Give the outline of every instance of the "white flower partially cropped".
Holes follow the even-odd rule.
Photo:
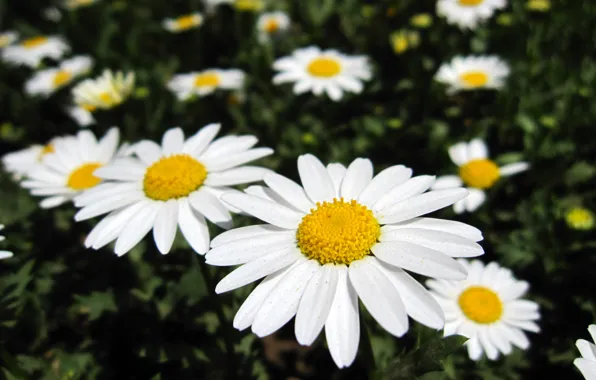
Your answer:
[[[37,165],[40,164],[44,156],[55,151],[55,147],[54,143],[62,137],[56,137],[45,145],[36,144],[32,145],[27,148],[17,151],[8,153],[2,157],[2,163],[6,171],[12,174],[15,180],[19,180],[28,175],[31,170]]]
[[[2,51],[2,59],[6,62],[20,65],[24,65],[35,68],[39,65],[44,58],[50,58],[57,61],[71,49],[68,45],[61,37],[53,36],[37,36],[6,47]]]
[[[466,198],[459,201],[454,204],[454,211],[459,214],[466,211],[472,212],[479,208],[486,200],[485,190],[492,187],[500,178],[516,174],[527,170],[530,165],[526,162],[521,162],[505,165],[499,168],[496,163],[488,158],[489,154],[486,144],[481,139],[473,139],[469,143],[461,142],[454,145],[449,148],[449,155],[453,163],[459,167],[458,175],[450,175],[440,176],[432,186],[433,189],[443,189],[463,186],[467,186],[469,194]]]
[[[64,7],[71,10],[92,5],[100,1],[101,0],[64,0]]]
[[[47,96],[51,94],[55,91],[69,84],[79,77],[89,72],[93,64],[92,58],[88,56],[78,56],[67,59],[60,63],[59,67],[51,68],[36,72],[32,78],[25,83],[25,91],[28,95],[33,96],[38,95]]]
[[[417,321],[434,329],[443,328],[444,317],[439,305],[422,285],[405,271],[433,277],[460,280],[466,277],[466,269],[451,257],[471,257],[484,254],[482,247],[474,242],[482,240],[482,233],[474,227],[458,222],[421,216],[450,205],[466,196],[467,191],[461,188],[426,192],[434,181],[434,176],[423,175],[411,178],[412,170],[401,165],[389,167],[373,177],[373,167],[370,160],[358,158],[346,168],[336,162],[325,167],[315,156],[308,154],[298,157],[298,170],[302,185],[275,173],[265,175],[264,180],[268,187],[250,186],[245,193],[226,193],[220,198],[226,203],[267,223],[231,230],[214,238],[205,259],[208,264],[219,266],[241,265],[218,283],[216,293],[223,293],[264,278],[241,306],[234,319],[234,327],[241,330],[252,325],[252,331],[260,337],[273,333],[295,316],[295,334],[300,345],[311,345],[324,327],[331,355],[338,367],[348,367],[355,359],[360,337],[358,298],[382,327],[395,336],[402,336],[409,328],[408,315]]]
[[[9,258],[13,256],[13,253],[9,251],[4,250],[0,250],[0,260],[3,259]],[[0,242],[4,241],[5,239],[6,238],[2,235],[0,235]],[[0,224],[0,230],[1,232],[4,228],[4,225]]]
[[[276,36],[287,31],[290,25],[290,20],[288,16],[285,12],[278,11],[272,12],[264,13],[260,15],[257,21],[258,38],[261,43],[265,43],[269,41],[271,37]]]
[[[435,76],[435,80],[447,85],[447,92],[450,94],[460,91],[465,91],[483,89],[499,89],[503,87],[510,72],[508,64],[496,56],[471,56],[465,57],[459,56],[454,58],[451,62],[442,64]]]
[[[60,138],[52,143],[54,151],[43,156],[41,164],[37,165],[28,173],[27,180],[23,181],[22,186],[29,189],[32,195],[47,197],[39,203],[42,208],[49,208],[56,207],[72,199],[84,190],[97,186],[102,180],[93,174],[95,170],[102,167],[111,161],[117,153],[119,138],[119,132],[117,128],[112,128],[98,141],[93,133],[87,130],[80,131],[76,136],[69,136]]]
[[[135,76],[134,72],[128,72],[126,75],[121,71],[114,73],[110,70],[105,70],[100,77],[93,79],[87,79],[76,85],[72,90],[75,104],[88,110],[101,109],[110,109],[124,102],[130,95],[134,88]]]
[[[14,31],[7,31],[3,32],[0,32],[0,49],[1,49],[14,43],[18,38],[18,33]]]
[[[579,369],[586,380],[596,380],[596,345],[588,341],[581,339],[576,341],[576,345],[579,350],[582,357],[574,360],[574,365]],[[593,342],[596,342],[596,325],[592,324],[587,328],[590,334]]]
[[[481,23],[491,18],[495,11],[505,8],[507,4],[507,0],[438,0],[436,8],[437,15],[445,17],[448,23],[457,25],[462,29],[475,29]]]
[[[509,269],[501,267],[494,261],[486,265],[477,260],[470,261],[458,260],[468,270],[468,278],[462,281],[428,280],[427,285],[441,306],[446,317],[444,336],[458,334],[470,338],[466,343],[471,360],[479,360],[484,352],[490,360],[496,360],[500,353],[507,355],[511,353],[513,345],[525,350],[531,345],[523,331],[540,332],[539,326],[535,323],[540,317],[538,303],[519,298],[527,292],[529,286],[528,282],[516,280]]]
[[[244,85],[245,75],[243,71],[236,69],[217,69],[213,68],[198,72],[193,72],[185,74],[178,74],[173,76],[171,80],[167,83],[167,88],[176,95],[179,100],[186,100],[190,98],[194,95],[202,97],[213,93],[216,89],[233,90],[238,90],[242,89]]]
[[[185,31],[192,29],[197,28],[203,23],[203,16],[199,13],[193,13],[186,15],[180,16],[176,18],[168,18],[162,21],[162,25],[164,29],[170,32],[177,33]]]
[[[233,190],[227,186],[259,181],[269,169],[244,164],[272,154],[273,150],[269,148],[252,148],[259,141],[253,136],[226,136],[213,141],[220,128],[220,124],[209,124],[185,140],[181,128],[170,129],[164,134],[161,146],[154,142],[145,140],[133,145],[130,150],[138,156],[117,160],[112,164],[96,171],[96,175],[108,182],[77,197],[74,204],[82,208],[75,216],[75,220],[80,221],[109,213],[90,233],[85,242],[85,246],[99,249],[116,239],[115,254],[122,255],[129,251],[152,229],[156,246],[162,254],[168,253],[172,246],[178,226],[191,247],[199,254],[205,254],[209,247],[209,232],[205,219],[224,228],[230,228],[232,220],[229,210],[219,199],[220,193]]]
[[[86,106],[87,107],[79,106],[71,106],[66,109],[66,111],[72,119],[74,119],[77,124],[81,127],[88,127],[96,122],[94,117],[92,113],[97,108]]]
[[[351,56],[345,55],[335,50],[322,50],[317,46],[312,46],[295,50],[292,55],[278,59],[273,63],[273,68],[280,72],[273,77],[273,84],[294,83],[293,90],[295,94],[302,94],[309,91],[318,96],[325,92],[333,101],[339,101],[343,96],[344,92],[360,93],[363,89],[363,82],[371,79],[372,73],[367,56]]]

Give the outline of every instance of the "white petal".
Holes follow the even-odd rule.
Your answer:
[[[483,190],[472,188],[468,188],[469,193],[467,197],[464,199],[467,211],[472,212],[479,208],[484,202],[486,198],[485,192]]]
[[[264,181],[268,186],[287,202],[298,209],[306,213],[310,212],[311,209],[317,207],[308,198],[303,188],[293,181],[285,177],[275,173],[270,173],[265,176]]]
[[[395,187],[378,199],[373,206],[373,212],[389,213],[391,212],[390,208],[402,202],[420,194],[423,193],[431,187],[435,180],[434,176],[423,175],[414,177]]]
[[[113,162],[112,164],[98,168],[94,171],[94,175],[103,179],[117,180],[122,181],[135,181],[143,178],[145,174],[146,169],[139,160],[137,163],[130,158],[128,159],[119,159]]]
[[[171,199],[162,205],[156,218],[153,228],[153,234],[156,245],[159,251],[163,254],[169,253],[175,238],[178,224],[178,204],[175,199]]]
[[[437,189],[441,189],[457,187],[461,187],[463,184],[463,182],[459,176],[455,175],[445,175],[437,178],[433,184],[431,188],[435,190]]]
[[[85,240],[85,246],[89,248],[98,249],[108,244],[119,236],[129,220],[132,216],[137,214],[139,210],[147,206],[151,202],[147,200],[142,200],[144,201],[137,202],[127,207],[112,212],[101,220],[93,229]]]
[[[165,132],[162,139],[162,149],[165,156],[171,155],[177,153],[181,153],[183,148],[184,142],[184,136],[183,132],[181,128],[177,127],[178,128],[172,128]]]
[[[245,238],[224,244],[211,249],[206,256],[206,262],[211,265],[220,266],[239,265],[259,258],[273,252],[286,249],[292,247],[296,247],[296,242],[295,231],[289,231],[285,230],[284,232],[271,233],[264,235],[259,235]]]
[[[496,360],[498,357],[498,351],[492,341],[488,338],[486,329],[482,329],[478,331],[477,336],[478,339],[483,348],[483,349],[487,356],[490,360]]]
[[[250,150],[232,154],[221,157],[209,158],[201,161],[206,167],[209,172],[213,171],[215,172],[227,170],[261,158],[272,154],[273,150],[269,148],[256,148]]]
[[[201,155],[215,137],[219,131],[221,126],[220,124],[210,124],[200,129],[195,135],[194,135],[189,138],[186,142],[183,148],[183,152],[191,155],[196,157]]]
[[[371,249],[375,256],[387,263],[407,270],[427,276],[440,279],[463,280],[467,277],[467,271],[454,259],[438,251],[413,244],[404,242],[383,242],[375,245]]]
[[[483,351],[482,347],[477,337],[475,336],[470,339],[467,342],[468,353],[470,358],[471,359],[475,361],[479,360],[482,357]]]
[[[393,166],[386,169],[377,174],[361,193],[358,199],[359,203],[370,208],[384,195],[388,193],[393,188],[401,184],[410,178],[412,174],[412,170],[402,165]]]
[[[267,297],[260,308],[252,326],[252,330],[257,336],[262,337],[266,336],[276,331],[288,322],[295,314],[298,308],[300,299],[307,285],[319,266],[318,262],[311,260],[306,260],[294,268],[281,279],[278,285]]]
[[[295,333],[297,341],[302,345],[309,345],[313,343],[322,330],[329,313],[337,287],[338,271],[335,265],[331,264],[327,264],[318,268],[316,272],[309,282],[301,298],[297,312],[295,322]]]
[[[405,228],[418,228],[436,231],[441,231],[458,235],[476,242],[483,240],[483,237],[481,231],[474,227],[461,222],[455,221],[424,217],[420,217],[396,224],[388,225],[382,227],[382,233],[396,229]]]
[[[95,217],[128,205],[134,202],[146,199],[145,194],[141,191],[131,191],[121,194],[117,194],[112,197],[106,199],[102,199],[83,208],[76,213],[74,218],[77,222]]]
[[[580,339],[576,341],[576,346],[578,349],[582,357],[589,360],[596,361],[596,346],[593,344],[585,340],[581,339]]]
[[[469,142],[468,147],[468,160],[486,159],[488,156],[488,150],[485,143],[479,139],[474,139]]]
[[[506,339],[501,330],[505,328],[502,324],[496,324],[487,329],[487,337],[494,345],[504,355],[509,355],[512,350],[512,346],[510,342]]]
[[[530,346],[530,342],[524,333],[520,329],[514,328],[507,328],[502,330],[504,335],[516,346],[524,350]]]
[[[155,202],[151,202],[141,209],[134,215],[129,220],[117,239],[115,247],[115,252],[119,257],[126,253],[142,240],[145,235],[150,231],[154,224],[157,215],[160,209],[161,204]]]
[[[209,249],[209,231],[204,217],[201,215],[193,211],[187,198],[181,198],[178,200],[179,212],[179,219],[178,221],[180,230],[188,243],[198,254],[204,255]]]
[[[436,250],[452,257],[475,257],[483,254],[484,252],[481,246],[467,239],[451,233],[414,228],[397,229],[381,234],[379,241],[394,241],[407,242]]]
[[[335,188],[330,176],[323,165],[315,156],[308,154],[298,157],[298,170],[303,187],[310,200],[315,203],[318,202],[331,201],[336,195]]]
[[[212,194],[200,188],[199,190],[192,193],[188,196],[188,200],[191,206],[210,221],[224,229],[228,229],[232,227],[232,218],[228,210],[220,200]]]
[[[578,358],[574,360],[574,364],[580,371],[586,380],[596,380],[596,362],[587,360],[582,358]]]
[[[139,142],[135,144],[131,148],[140,160],[146,165],[150,165],[154,163],[159,160],[162,156],[162,151],[160,146],[156,143],[148,140],[144,140]]]
[[[340,194],[340,190],[343,179],[347,170],[345,166],[341,164],[337,163],[331,163],[327,165],[327,171],[334,185],[335,191],[335,197],[339,198]]]
[[[298,213],[286,207],[279,204],[253,195],[238,193],[226,193],[221,196],[222,200],[230,205],[239,209],[246,213],[264,221],[280,227],[291,229],[296,229],[302,218]]]
[[[261,224],[259,225],[254,225],[232,229],[232,230],[224,232],[212,239],[211,243],[211,247],[214,248],[235,241],[256,236],[263,236],[271,234],[278,232],[288,231],[279,227],[267,224]]]
[[[87,206],[104,199],[112,198],[115,194],[129,193],[138,190],[142,190],[142,184],[135,182],[132,183],[128,182],[120,183],[108,182],[104,182],[77,195],[74,199],[75,206],[80,207]]]
[[[518,162],[520,163],[515,163],[502,166],[504,167],[499,168],[499,172],[501,176],[509,176],[525,171],[529,169],[529,164],[525,162]]]
[[[453,163],[459,166],[463,165],[469,161],[467,145],[465,142],[460,142],[450,147],[448,152],[451,159]]]
[[[370,261],[377,260],[369,255],[363,259],[352,262],[349,268],[349,275],[350,281],[362,302],[370,313],[383,328],[393,335],[400,337],[406,333],[408,329],[408,320],[404,305],[396,289],[384,273],[375,265]]]
[[[205,181],[205,185],[212,186],[231,186],[253,182],[262,180],[265,175],[271,171],[265,168],[252,166],[243,166],[227,170],[223,172],[210,173]]]
[[[348,166],[347,171],[344,177],[341,185],[340,196],[344,198],[347,201],[358,198],[366,186],[369,184],[373,177],[373,166],[370,160],[361,158],[357,158]]]

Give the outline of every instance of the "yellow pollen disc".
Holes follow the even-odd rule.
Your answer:
[[[100,163],[95,162],[91,163],[87,163],[83,165],[72,171],[69,177],[67,182],[67,186],[75,190],[83,190],[91,188],[97,185],[101,182],[101,178],[97,177],[93,174],[95,170],[103,165]]]
[[[308,64],[307,71],[312,75],[318,77],[323,77],[327,78],[335,76],[340,73],[341,69],[341,65],[336,59],[330,58],[324,58],[323,57],[314,59]]]
[[[80,107],[84,109],[89,112],[94,112],[97,108],[96,106],[89,104],[82,104]]]
[[[219,85],[220,83],[220,79],[218,74],[213,72],[208,72],[206,73],[200,74],[195,77],[194,84],[195,87],[215,87]]]
[[[103,92],[98,96],[101,101],[107,107],[111,107],[121,103],[121,100],[112,94],[111,94],[107,92]]]
[[[370,249],[377,241],[380,235],[380,226],[371,210],[353,200],[346,202],[342,199],[338,200],[334,198],[333,202],[317,202],[317,209],[311,209],[310,213],[303,217],[297,231],[297,238],[298,246],[304,255],[311,259],[317,260],[321,264],[333,263],[338,264],[347,264],[363,258],[370,253]]]
[[[576,207],[569,211],[566,216],[566,220],[569,226],[575,229],[582,230],[587,230],[591,229],[594,225],[594,216],[591,211],[580,207]]]
[[[264,26],[264,30],[269,33],[273,33],[279,30],[279,23],[274,19],[270,19],[268,20],[267,20]]]
[[[175,199],[186,196],[199,188],[203,183],[207,176],[207,171],[204,165],[189,155],[185,154],[177,154],[162,158],[149,167],[145,174],[143,182],[143,188],[147,197],[156,200],[166,201],[170,199]]]
[[[475,188],[484,189],[491,188],[500,177],[499,167],[493,161],[486,159],[476,159],[478,160],[473,160],[460,167],[459,172],[460,177],[467,186]]]
[[[47,38],[42,36],[38,36],[38,37],[31,38],[21,42],[21,45],[25,47],[26,48],[34,48],[45,43],[47,40]]]
[[[62,70],[56,73],[53,79],[53,84],[54,88],[57,88],[63,86],[69,82],[72,78],[72,74],[70,72]]]
[[[467,318],[477,323],[484,324],[488,324],[496,322],[501,318],[503,311],[503,306],[502,302],[497,294],[488,288],[481,286],[472,286],[469,287],[461,293],[458,299],[458,303],[462,311]]]
[[[459,5],[462,6],[468,6],[470,7],[477,6],[483,3],[485,1],[483,0],[458,0]]]
[[[488,82],[488,76],[486,73],[479,71],[470,71],[461,75],[460,76],[460,80],[469,88],[477,88],[485,86]]]
[[[197,18],[193,15],[189,15],[185,16],[182,16],[177,18],[175,21],[176,26],[181,30],[183,30],[191,28],[197,25],[198,25]]]

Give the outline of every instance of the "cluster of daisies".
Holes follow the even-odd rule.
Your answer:
[[[119,130],[115,126],[100,138],[87,129],[3,156],[3,165],[32,195],[42,197],[40,208],[52,208],[69,203],[78,209],[73,219],[77,222],[100,218],[84,240],[85,247],[98,250],[111,244],[116,255],[125,255],[149,234],[159,253],[169,254],[178,233],[209,265],[237,267],[216,285],[216,293],[223,293],[260,281],[236,313],[233,324],[239,330],[250,328],[259,338],[272,334],[294,318],[296,341],[310,346],[324,329],[331,356],[339,368],[350,366],[356,357],[360,340],[359,300],[384,330],[399,338],[409,330],[409,318],[434,329],[444,329],[444,335],[460,334],[470,338],[466,344],[471,360],[485,356],[492,360],[512,352],[513,347],[527,349],[530,344],[525,332],[538,332],[539,309],[537,304],[524,298],[530,284],[516,279],[511,271],[493,262],[486,265],[474,258],[483,254],[481,230],[461,222],[427,216],[451,205],[456,213],[474,212],[486,201],[488,191],[503,178],[529,169],[528,162],[519,162],[502,166],[490,159],[487,145],[479,139],[454,144],[447,152],[458,171],[445,176],[417,175],[403,165],[391,166],[375,175],[371,160],[358,157],[346,167],[340,163],[324,163],[309,153],[297,159],[298,182],[251,163],[274,153],[270,148],[256,146],[258,139],[251,135],[229,135],[217,138],[221,125],[211,124],[186,137],[181,127],[167,130],[159,142],[147,140],[121,144]],[[349,56],[335,50],[309,46],[275,61],[273,84],[292,83],[294,94],[311,93],[339,101],[346,92],[361,93],[373,72],[366,56]],[[83,80],[70,90],[80,119],[92,120],[94,110],[112,108],[128,98],[134,87],[134,75],[106,71],[99,78]],[[436,79],[447,84],[450,92],[503,86],[510,69],[496,57],[457,58],[437,71]],[[20,40],[14,32],[0,35],[3,61],[38,68],[43,58],[58,61],[71,49],[60,37],[40,36]],[[208,95],[219,89],[241,90],[246,74],[238,69],[208,69],[174,76],[166,86],[182,100]],[[78,55],[36,72],[24,87],[30,95],[48,96],[91,72],[92,58]],[[438,0],[437,11],[451,22],[471,30],[505,5],[505,0]],[[282,12],[262,13],[257,22],[258,40],[266,44],[289,28],[291,20]],[[163,21],[163,27],[173,33],[201,27],[205,17],[197,13]],[[596,373],[594,346],[584,341],[577,342],[583,357],[575,362],[588,379]],[[223,2],[241,9],[260,9],[258,0],[211,1],[210,12]],[[258,224],[233,229],[233,214],[246,214],[262,221]],[[211,239],[208,222],[227,230]],[[409,273],[430,278],[423,285]],[[95,1],[71,0],[76,5],[89,5]],[[0,250],[0,259],[13,254]],[[235,186],[250,185],[239,191]]]

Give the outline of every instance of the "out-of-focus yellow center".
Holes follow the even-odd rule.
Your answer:
[[[195,87],[217,87],[220,83],[220,77],[217,73],[213,72],[208,72],[200,74],[199,74],[195,77],[194,84]]]
[[[477,6],[483,3],[485,1],[483,0],[458,0],[459,5],[462,6],[468,6],[470,7]]]
[[[143,182],[143,188],[146,196],[152,199],[164,201],[184,197],[196,190],[203,184],[207,176],[207,171],[204,165],[189,155],[185,154],[177,154],[162,158],[149,167],[145,174]]]
[[[257,11],[261,10],[264,6],[264,4],[263,0],[236,0],[234,4],[234,6],[237,10],[244,11]]]
[[[297,231],[297,243],[302,253],[310,259],[316,260],[322,265],[329,263],[342,264],[349,264],[356,260],[360,260],[370,253],[370,249],[377,241],[380,235],[380,226],[371,210],[353,200],[346,202],[342,199],[338,200],[334,198],[333,202],[317,203],[316,209],[311,209],[310,213],[303,217]]]
[[[108,108],[110,108],[121,103],[123,99],[116,94],[107,92],[103,92],[98,95],[98,97],[101,102],[103,107]]]
[[[91,163],[87,163],[83,165],[72,171],[69,177],[67,182],[67,186],[75,190],[83,190],[91,188],[97,185],[101,182],[101,178],[97,177],[93,174],[95,170],[102,166],[102,163],[93,162]]]
[[[460,167],[459,172],[460,177],[467,186],[475,188],[484,189],[492,187],[496,181],[500,178],[500,174],[498,166],[493,161],[486,159],[476,159],[478,160],[473,160]]]
[[[58,72],[54,76],[53,80],[53,84],[54,88],[62,87],[66,84],[71,81],[72,77],[72,74],[68,71],[62,70]]]
[[[312,75],[318,77],[323,77],[327,78],[335,76],[340,73],[341,69],[340,63],[334,58],[330,58],[320,57],[312,60],[307,67],[307,71]]]
[[[22,46],[29,49],[34,48],[43,44],[47,42],[47,38],[42,36],[38,36],[38,37],[31,38],[26,40],[22,42],[21,43]]]
[[[460,79],[466,87],[471,88],[477,88],[485,86],[488,82],[489,77],[486,73],[479,71],[470,71],[460,75]]]
[[[458,303],[462,311],[467,318],[477,323],[484,324],[488,324],[496,322],[501,318],[503,311],[503,305],[501,300],[495,292],[483,286],[473,286],[469,287],[461,293],[458,299]]]
[[[46,154],[53,153],[55,152],[55,148],[53,144],[51,142],[43,147],[38,156],[38,161],[41,161]]]
[[[279,29],[279,24],[277,20],[273,18],[271,18],[267,20],[264,25],[264,30],[269,33],[274,33],[278,31]]]
[[[589,210],[582,207],[577,207],[572,209],[567,213],[566,218],[568,225],[572,228],[580,230],[588,230],[594,227],[594,217],[593,213]]]
[[[199,20],[200,19],[195,16],[197,15],[185,15],[187,16],[183,16],[176,18],[175,23],[178,29],[183,30],[189,29],[200,24]]]

